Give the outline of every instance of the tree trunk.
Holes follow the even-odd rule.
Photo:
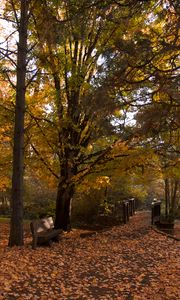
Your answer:
[[[176,197],[178,189],[178,180],[175,180],[172,184],[172,190],[171,195],[172,193],[171,202],[170,213],[173,218],[175,215],[176,199]]]
[[[166,219],[169,215],[169,206],[170,200],[169,185],[169,181],[167,177],[165,180],[165,211]]]
[[[73,165],[73,161],[74,153],[68,149],[66,148],[63,159],[62,158],[63,163],[61,163],[60,170],[61,170],[60,177],[60,181],[58,186],[56,202],[56,209],[55,224],[55,228],[58,229],[62,229],[66,232],[71,226],[71,207],[72,199],[75,189],[75,185],[73,181],[73,176],[76,175],[77,170],[75,166]]]
[[[62,229],[65,231],[66,231],[71,228],[71,207],[72,197],[74,193],[74,185],[70,184],[65,186],[65,187],[60,183],[58,187],[57,197],[56,202],[56,208],[55,227],[57,229]]]
[[[15,116],[14,135],[13,158],[13,166],[12,185],[11,214],[10,233],[9,242],[9,246],[13,246],[15,245],[19,246],[23,245],[23,184],[24,162],[24,126],[25,104],[25,86],[26,66],[27,44],[27,35],[28,13],[28,0],[21,0],[21,13],[19,31],[19,39],[17,61],[17,73],[16,96]]]

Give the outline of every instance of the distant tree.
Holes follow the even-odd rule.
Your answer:
[[[179,90],[178,86],[179,76],[179,53],[180,47],[178,38],[179,18],[177,1],[162,1],[147,17],[146,22],[139,20],[139,26],[134,26],[134,23],[130,23],[127,37],[125,34],[123,39],[115,38],[114,43],[105,53],[106,61],[103,71],[106,75],[106,84],[112,87],[115,94],[119,96],[124,117],[124,124],[119,117],[116,117],[117,129],[122,138],[128,142],[131,147],[140,146],[148,149],[151,147],[159,157],[161,171],[164,177],[165,183],[166,215],[174,214],[178,194],[179,180],[178,167],[179,163],[178,159],[179,153],[179,115],[180,111],[179,100]],[[136,117],[133,123],[127,126],[126,117],[129,111]]]

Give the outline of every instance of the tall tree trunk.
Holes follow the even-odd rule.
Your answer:
[[[166,219],[169,215],[169,206],[170,200],[169,185],[169,180],[167,177],[165,180],[165,211]]]
[[[25,104],[25,86],[26,66],[27,44],[27,37],[28,15],[28,0],[21,0],[21,12],[19,30],[19,39],[17,61],[17,73],[16,96],[15,116],[14,135],[13,160],[12,190],[11,209],[12,210],[11,215],[9,246],[19,245],[18,246],[23,245],[23,184],[24,162],[24,126]]]
[[[177,193],[178,189],[178,180],[175,180],[173,183],[172,191],[171,195],[172,193],[171,202],[170,213],[173,218],[174,218],[175,214],[176,200]]]

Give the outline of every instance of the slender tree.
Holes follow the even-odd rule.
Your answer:
[[[23,245],[23,186],[24,164],[24,127],[25,105],[25,99],[26,85],[25,81],[26,73],[27,41],[28,17],[28,8],[29,0],[21,0],[19,28],[18,27],[19,37],[17,59],[17,71],[16,94],[15,112],[14,135],[13,158],[12,192],[11,210],[12,208],[10,229],[9,246],[19,245],[18,246]]]

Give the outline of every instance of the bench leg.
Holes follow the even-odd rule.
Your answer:
[[[34,251],[37,247],[37,237],[35,235],[33,238],[32,245],[32,249],[34,249]]]
[[[52,239],[51,238],[48,242],[48,246],[51,247],[53,243]]]
[[[60,239],[59,235],[55,237],[51,240],[54,242],[58,243],[60,240]]]

